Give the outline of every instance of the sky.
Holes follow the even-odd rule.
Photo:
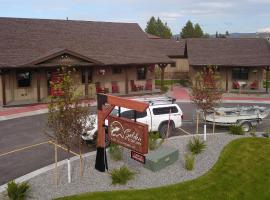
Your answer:
[[[194,23],[199,23],[204,31],[213,35],[217,31],[224,34],[227,30],[230,32],[253,32],[270,31],[270,0],[0,0],[0,17],[7,17],[39,18],[58,19],[64,19],[68,18],[74,20],[106,21],[119,22],[137,22],[144,30],[148,20],[151,16],[160,17],[162,21],[166,22],[174,34],[178,34],[186,22],[190,20]]]

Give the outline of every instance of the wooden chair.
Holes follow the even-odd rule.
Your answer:
[[[100,82],[96,82],[95,84],[96,88],[96,93],[105,93],[105,89],[101,87]]]
[[[145,90],[152,90],[152,80],[150,79],[149,78],[146,82],[145,86]]]
[[[130,80],[130,84],[132,92],[133,91],[138,91],[139,90],[139,86],[136,85],[134,81],[135,80]]]
[[[113,81],[111,82],[112,86],[112,93],[119,93],[119,89],[118,85],[116,81]]]
[[[233,89],[240,89],[240,85],[237,81],[233,81],[232,86]]]
[[[251,88],[249,89],[255,89],[253,90],[258,89],[258,81],[256,80],[252,82],[249,87]]]

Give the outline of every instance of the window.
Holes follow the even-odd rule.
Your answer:
[[[232,71],[232,79],[235,80],[248,80],[249,69],[247,68],[233,68]]]
[[[31,83],[31,72],[29,71],[19,71],[19,73],[18,71],[16,75],[18,86],[19,87],[30,87]]]
[[[121,74],[122,73],[122,69],[119,67],[113,67],[112,69],[112,73],[115,74]]]
[[[176,63],[175,62],[170,65],[173,69],[174,68],[176,67]]]
[[[121,113],[121,117],[123,117],[129,119],[134,119],[134,110],[129,110],[127,111],[123,111],[125,112]],[[146,111],[144,112],[137,112],[137,119],[146,117],[147,115]]]
[[[140,67],[138,68],[137,69],[137,79],[140,80],[145,80],[146,78],[146,67]]]
[[[90,70],[88,70],[88,83],[91,83],[92,81],[92,71]],[[82,83],[85,84],[85,70],[82,70]]]
[[[154,108],[153,111],[154,115],[156,115],[169,114],[170,112],[173,113],[178,113],[178,110],[176,106],[170,106],[172,107],[168,107]]]

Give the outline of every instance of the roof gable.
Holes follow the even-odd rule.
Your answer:
[[[42,58],[50,52],[56,50],[61,50],[66,49],[84,56],[86,60],[89,59],[105,65],[120,64],[138,64],[167,63],[171,61],[166,55],[153,49],[147,42],[148,39],[146,35],[141,29],[138,24],[132,23],[121,23],[99,22],[84,21],[62,20],[32,19],[4,18],[0,18],[0,67],[20,67],[33,62]]]

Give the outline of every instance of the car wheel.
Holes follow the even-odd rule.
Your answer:
[[[105,134],[105,141],[106,149],[110,144],[109,136],[106,132]],[[93,144],[96,148],[97,144],[97,136],[98,132],[96,131],[93,136]]]
[[[241,124],[241,126],[244,132],[249,132],[251,130],[252,126],[250,122],[245,122]]]
[[[166,123],[162,123],[159,128],[159,133],[161,138],[165,139],[167,136],[168,122],[164,122]],[[169,126],[169,134],[171,134],[174,129],[174,124],[172,121]]]

